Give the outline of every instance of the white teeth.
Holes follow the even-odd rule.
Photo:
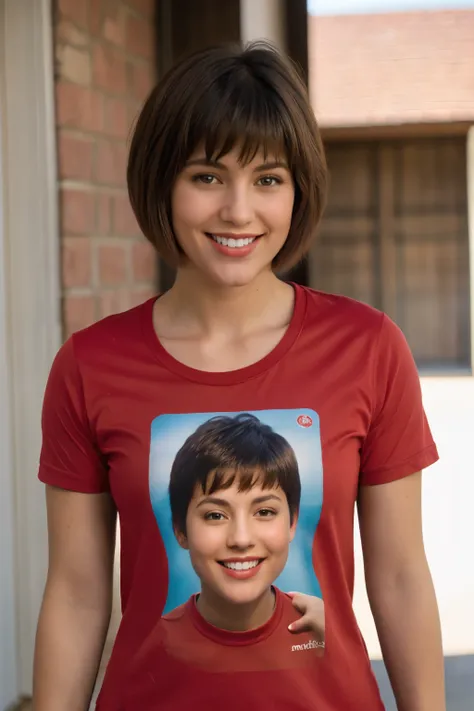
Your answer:
[[[259,564],[259,559],[252,561],[247,561],[239,562],[235,561],[229,562],[223,562],[223,565],[228,568],[239,571],[249,570],[255,567]]]
[[[241,248],[250,245],[255,239],[255,237],[251,238],[228,238],[222,237],[218,235],[211,234],[212,239],[221,245],[232,248]]]

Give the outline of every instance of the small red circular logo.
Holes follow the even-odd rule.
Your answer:
[[[297,421],[298,425],[302,427],[307,428],[311,427],[313,425],[313,421],[311,417],[308,415],[300,415],[297,419]]]

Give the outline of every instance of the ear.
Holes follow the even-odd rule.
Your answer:
[[[182,531],[175,530],[174,529],[175,536],[179,544],[183,549],[187,550],[189,549],[188,540],[186,534]]]
[[[295,537],[298,520],[298,514],[299,513],[295,512],[292,518],[292,522],[290,526],[290,542],[293,541],[294,537]]]

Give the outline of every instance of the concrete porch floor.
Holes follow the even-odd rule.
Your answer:
[[[455,656],[445,657],[446,694],[447,704],[447,711],[473,711],[474,707],[474,655],[463,655],[461,656]],[[374,661],[372,664],[381,692],[384,703],[386,707],[386,711],[396,711],[396,706],[386,671],[382,661]]]

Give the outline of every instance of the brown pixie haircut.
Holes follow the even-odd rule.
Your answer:
[[[203,146],[207,160],[217,160],[237,147],[242,165],[251,162],[259,150],[286,159],[295,184],[295,202],[288,239],[272,263],[275,270],[288,269],[296,264],[308,250],[325,206],[327,187],[327,170],[321,137],[305,85],[294,65],[268,43],[259,41],[245,47],[223,46],[198,52],[183,60],[168,72],[151,93],[138,117],[131,143],[127,173],[130,201],[140,227],[146,237],[169,264],[178,266],[182,253],[173,231],[171,209],[171,193],[177,177],[194,151]]]
[[[248,491],[258,483],[265,489],[281,488],[286,496],[290,512],[290,520],[293,521],[299,510],[301,487],[298,465],[294,451],[286,439],[252,414],[241,413],[235,416],[216,416],[203,423],[185,442],[175,457],[170,474],[169,495],[173,526],[176,533],[186,533],[186,517],[190,502],[197,488],[207,495],[230,488],[236,482],[240,492]]]

